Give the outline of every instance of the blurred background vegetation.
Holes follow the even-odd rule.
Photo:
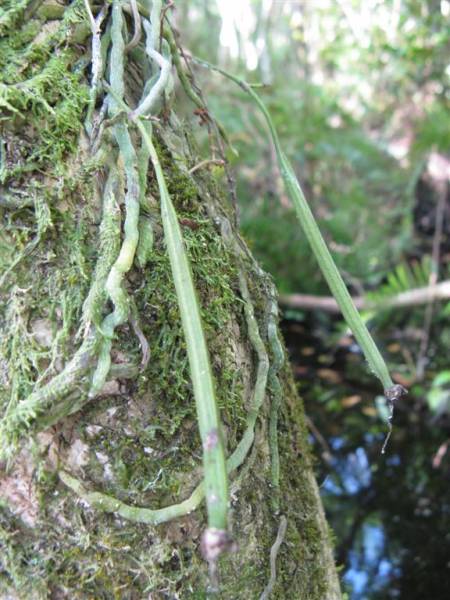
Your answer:
[[[192,0],[176,3],[175,18],[182,35],[181,44],[191,52],[253,83],[263,84],[259,92],[269,108],[283,144],[352,295],[380,303],[396,295],[450,280],[450,113],[449,108],[450,0]],[[337,558],[349,599],[377,598],[446,599],[450,585],[450,303],[443,299],[387,309],[378,304],[363,313],[396,381],[409,388],[409,394],[396,408],[393,433],[386,455],[379,454],[386,429],[386,408],[376,381],[368,374],[360,353],[338,315],[299,306],[283,311],[283,328],[300,390],[305,402],[317,461],[316,469],[329,519],[335,533]],[[284,191],[264,125],[245,93],[221,76],[193,67],[196,84],[202,90],[210,110],[229,134],[228,156],[236,179],[242,232],[262,265],[273,275],[281,294],[329,294]],[[227,186],[223,168],[212,166],[218,180]],[[199,117],[198,132],[203,133],[207,155],[206,132]],[[192,111],[187,102],[178,109]]]

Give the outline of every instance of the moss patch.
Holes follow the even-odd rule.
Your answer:
[[[140,327],[150,346],[150,362],[132,379],[112,378],[97,398],[26,447],[33,475],[29,483],[41,506],[36,524],[27,528],[8,504],[0,507],[0,543],[4,559],[0,568],[0,590],[28,598],[50,597],[139,599],[150,594],[155,598],[206,598],[207,568],[199,553],[199,538],[206,519],[203,510],[152,529],[92,509],[61,484],[55,473],[61,464],[68,466],[91,489],[107,492],[128,503],[156,508],[184,499],[201,479],[201,448],[179,313],[163,238],[154,176],[150,171],[148,201],[143,211],[154,232],[153,246],[142,262],[128,273],[125,286],[136,304]],[[89,94],[82,41],[87,24],[82,0],[76,0],[57,18],[48,21],[44,10],[12,34],[12,23],[20,23],[28,2],[10,6],[0,20],[8,34],[0,44],[13,65],[5,69],[0,95],[11,119],[2,123],[1,176],[12,199],[12,207],[0,205],[2,257],[0,267],[5,282],[0,320],[0,405],[2,412],[60,371],[80,344],[79,320],[99,253],[99,193],[105,177],[103,163],[89,156],[82,132]],[[192,145],[186,144],[186,131],[161,123],[157,143],[169,190],[179,216],[199,297],[229,452],[235,448],[243,433],[257,367],[249,339],[238,283],[237,262],[210,213],[228,214],[230,209],[216,179],[202,172],[191,177],[186,166],[198,161]],[[282,381],[285,392],[279,432],[282,461],[281,482],[282,509],[288,520],[287,536],[279,555],[278,597],[325,598],[323,563],[320,559],[324,543],[317,524],[317,503],[309,477],[311,466],[307,452],[302,411],[287,371]],[[258,422],[252,457],[232,479],[231,518],[238,549],[221,561],[221,598],[258,597],[269,579],[269,555],[279,523],[271,508],[270,461],[267,428],[270,399],[267,394]],[[266,343],[268,280],[247,261],[245,265],[261,335]],[[129,323],[118,327],[112,353],[113,364],[140,364],[140,344]],[[79,395],[83,395],[86,381],[80,381]],[[78,400],[76,392],[64,401]]]

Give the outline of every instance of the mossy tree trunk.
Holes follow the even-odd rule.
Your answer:
[[[91,3],[99,34],[97,47],[92,41],[92,28],[84,1],[26,0],[4,3],[0,13],[0,105],[2,109],[0,159],[0,242],[1,292],[0,375],[2,467],[0,483],[1,597],[36,598],[200,598],[208,596],[209,574],[198,545],[207,518],[201,501],[202,455],[183,331],[161,223],[159,190],[141,138],[127,115],[108,115],[108,82],[112,80],[110,4]],[[194,141],[193,125],[178,120],[168,88],[160,100],[152,134],[181,227],[191,264],[213,370],[228,457],[239,447],[242,451],[230,475],[230,532],[235,544],[219,561],[219,598],[264,598],[334,599],[340,596],[328,531],[312,471],[301,402],[297,396],[276,328],[276,296],[270,278],[259,268],[238,233],[225,170],[204,161]],[[131,269],[123,269],[117,289],[111,291],[111,276],[129,234],[132,205],[128,167],[114,133],[117,123],[123,123],[135,152],[140,189]],[[124,100],[135,108],[156,66],[146,58],[144,34],[125,54]],[[131,40],[137,21],[150,16],[144,7],[126,1],[113,4],[124,13],[124,37]],[[184,86],[175,93],[193,104],[214,137],[218,128],[183,73]],[[182,68],[169,29],[160,51]],[[162,508],[176,503],[175,517],[134,507]],[[185,511],[179,502],[195,496]],[[99,375],[107,359],[105,382]],[[112,314],[116,320],[108,334]]]

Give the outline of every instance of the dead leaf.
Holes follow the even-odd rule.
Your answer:
[[[317,372],[318,376],[328,382],[331,383],[337,384],[342,382],[342,379],[340,375],[337,371],[330,369],[322,368],[324,369],[318,369]]]
[[[352,396],[345,397],[341,399],[341,403],[343,407],[348,408],[349,408],[361,402],[361,396],[357,395],[350,395]]]
[[[305,347],[301,349],[301,354],[304,356],[311,356],[315,354],[315,350],[314,347]]]

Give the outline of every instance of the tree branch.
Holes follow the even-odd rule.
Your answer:
[[[353,299],[355,305],[358,310],[382,309],[421,305],[436,300],[450,299],[450,279],[437,284],[421,288],[418,288],[389,297],[379,302],[374,302],[362,297],[357,297]],[[294,308],[306,310],[313,310],[317,309],[323,311],[337,314],[341,312],[336,301],[333,297],[318,296],[302,294],[293,294],[289,295],[281,295],[279,299],[279,304],[285,308]]]

